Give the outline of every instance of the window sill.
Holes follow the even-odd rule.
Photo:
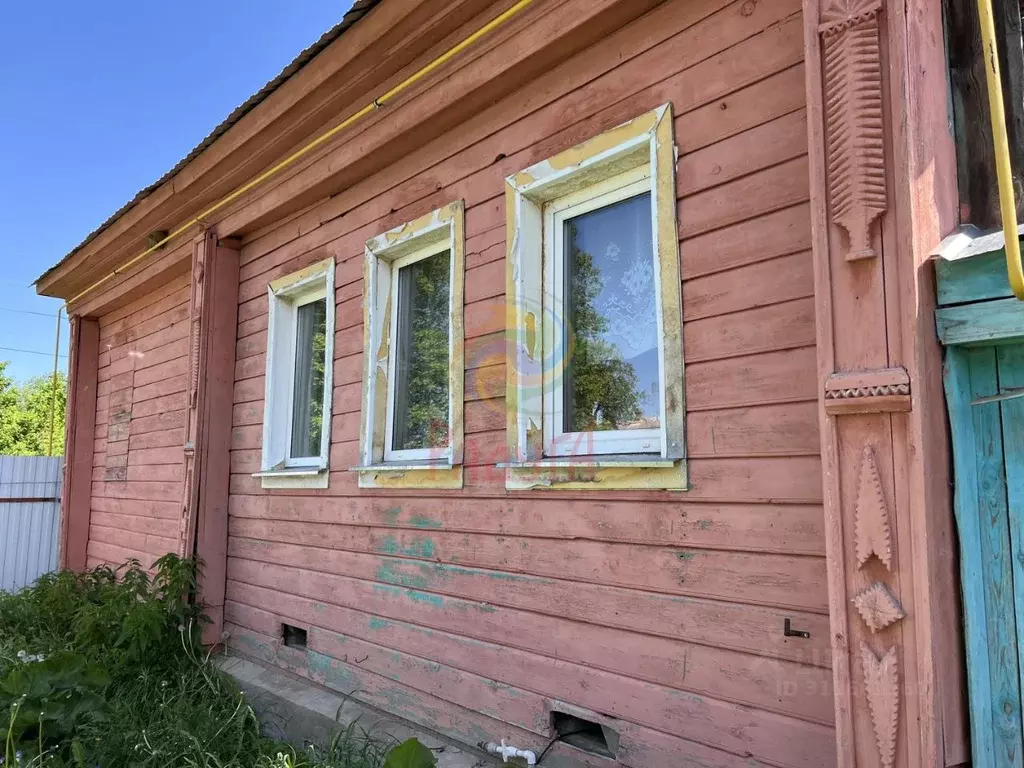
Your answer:
[[[267,470],[253,473],[252,477],[261,478],[261,487],[265,489],[328,489],[329,473],[326,467],[293,467],[289,468]]]
[[[673,468],[679,461],[675,459],[667,459],[649,454],[610,454],[602,455],[549,457],[533,461],[498,463],[498,467],[509,469],[560,468],[580,467],[601,468],[621,467],[642,468]]]
[[[506,490],[554,489],[559,490],[687,490],[689,486],[686,461],[669,459],[648,455],[606,455],[554,457],[533,461],[498,464],[506,471]]]
[[[359,488],[399,488],[422,489],[461,489],[463,485],[463,475],[462,466],[443,461],[405,461],[352,467],[352,471],[359,472]]]

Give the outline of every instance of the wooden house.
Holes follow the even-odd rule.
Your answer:
[[[467,744],[499,739],[540,753],[569,716],[611,735],[599,749],[556,743],[545,766],[717,767],[962,766],[969,758],[950,472],[930,250],[958,224],[955,146],[947,122],[948,87],[940,4],[927,0],[358,0],[342,22],[234,113],[171,171],[121,209],[36,283],[41,293],[66,299],[73,333],[61,563],[74,569],[177,551],[202,558],[201,596],[214,620],[209,640]]]

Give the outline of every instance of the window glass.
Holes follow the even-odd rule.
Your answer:
[[[290,458],[318,457],[321,452],[321,443],[325,373],[326,327],[326,298],[299,305],[296,310],[296,332],[291,429]]]
[[[646,193],[564,220],[566,341],[569,358],[562,389],[565,433],[659,428],[660,402],[657,311],[650,193]]]
[[[449,371],[449,293],[450,251],[445,251],[400,268],[398,274],[398,295],[395,348],[395,367],[392,450],[424,449],[445,447],[448,443],[449,421],[448,375]]]

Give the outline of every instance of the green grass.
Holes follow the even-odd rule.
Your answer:
[[[15,765],[37,768],[177,768],[427,768],[434,764],[433,755],[414,739],[397,747],[352,725],[338,733],[327,746],[302,750],[262,736],[257,718],[231,679],[215,667],[199,642],[202,613],[187,597],[196,592],[195,564],[169,555],[158,561],[152,581],[135,561],[115,569],[101,567],[83,574],[64,572],[43,577],[36,585],[11,596],[0,592],[0,738],[0,758],[4,768]]]

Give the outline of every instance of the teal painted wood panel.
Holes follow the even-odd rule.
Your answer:
[[[952,261],[940,259],[936,261],[937,304],[943,306],[1010,297],[1012,293],[1008,282],[1004,250]]]
[[[1011,543],[1010,562],[1013,576],[1015,612],[1016,620],[1015,626],[1018,657],[1018,673],[1020,677],[1020,690],[1024,693],[1024,658],[1020,658],[1024,650],[1024,397],[1000,401],[1001,421],[1009,526]],[[996,349],[999,392],[1015,389],[1024,389],[1024,344],[1003,345]]]
[[[936,310],[936,323],[939,339],[945,345],[982,344],[990,344],[1024,337],[1024,302],[1010,298],[959,306],[948,307]]]
[[[973,760],[976,767],[1022,766],[1021,688],[1017,649],[1013,579],[999,403],[970,405],[974,398],[998,393],[995,348],[948,348],[944,378],[953,436],[955,483],[954,503],[961,548],[961,577],[964,602]]]

